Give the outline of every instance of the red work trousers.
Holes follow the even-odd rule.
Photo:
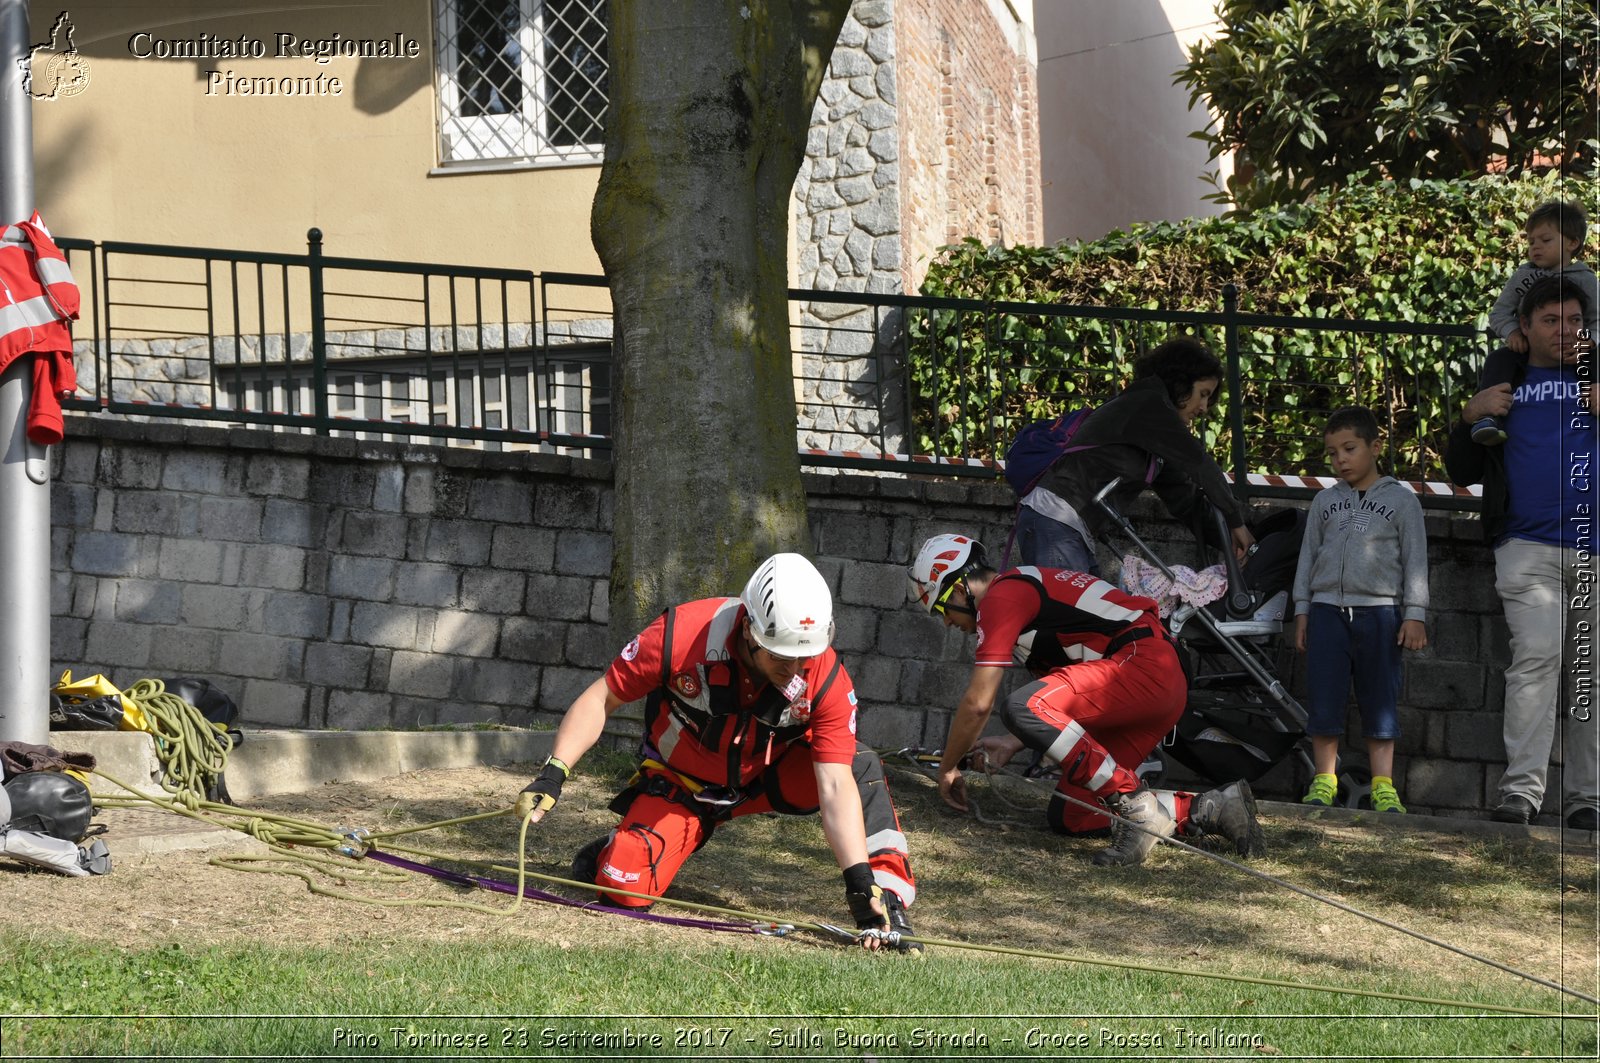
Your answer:
[[[619,907],[646,908],[650,901],[604,892],[610,887],[659,896],[667,889],[688,857],[704,844],[719,823],[746,815],[775,812],[790,815],[811,815],[820,809],[811,748],[805,743],[792,743],[744,793],[744,799],[731,806],[715,806],[701,802],[671,774],[645,767],[619,824],[598,857],[595,880],[606,902]],[[869,862],[879,887],[896,892],[907,907],[915,900],[915,887],[906,844],[884,777],[880,760],[873,751],[859,744],[851,767],[861,796]]]
[[[1157,635],[1131,642],[1105,658],[1076,663],[1057,669],[1011,693],[1001,711],[1006,727],[1030,748],[1049,753],[1063,765],[1056,793],[1092,804],[1107,793],[1132,791],[1138,781],[1133,772],[1173,728],[1184,709],[1188,685],[1175,649],[1165,637]],[[1110,818],[1058,797],[1051,802],[1046,816],[1053,831],[1079,833],[1110,827]],[[1175,814],[1180,830],[1187,820],[1190,794],[1178,793]]]

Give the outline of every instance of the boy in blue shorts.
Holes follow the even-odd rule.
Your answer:
[[[1332,414],[1325,428],[1325,450],[1341,483],[1320,492],[1312,502],[1294,583],[1296,649],[1307,654],[1308,712],[1316,774],[1302,803],[1331,806],[1336,796],[1339,737],[1343,734],[1346,699],[1353,679],[1368,750],[1373,808],[1378,811],[1405,813],[1393,782],[1394,745],[1399,735],[1397,700],[1401,682],[1402,649],[1421,650],[1427,643],[1424,619],[1428,604],[1427,545],[1420,503],[1410,489],[1378,471],[1378,425],[1370,409],[1349,406]]]

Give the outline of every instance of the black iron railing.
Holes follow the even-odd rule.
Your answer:
[[[130,416],[208,420],[367,438],[429,437],[489,449],[537,449],[589,455],[609,452],[611,427],[611,303],[604,277],[326,256],[318,230],[311,230],[304,255],[62,239],[85,296],[77,343],[82,396],[67,407]],[[1320,424],[1329,411],[1348,404],[1370,405],[1387,425],[1388,466],[1399,478],[1436,485],[1424,493],[1430,504],[1474,504],[1445,485],[1440,457],[1450,419],[1466,396],[1485,348],[1474,327],[1242,314],[1231,286],[1211,313],[790,290],[801,460],[815,466],[992,477],[1019,425],[1066,407],[1099,404],[1117,393],[1135,357],[1176,332],[1195,334],[1220,354],[1228,375],[1222,405],[1198,427],[1242,494],[1304,494],[1322,473]]]

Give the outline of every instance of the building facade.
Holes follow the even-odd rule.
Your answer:
[[[102,240],[294,252],[312,226],[323,231],[330,255],[598,274],[589,232],[589,211],[603,153],[607,95],[606,0],[399,0],[377,6],[319,2],[285,8],[233,7],[190,0],[85,0],[66,11],[40,0],[29,5],[36,49],[33,110],[37,204],[56,233]],[[964,236],[1013,241],[1039,238],[1036,128],[1029,12],[1002,0],[858,0],[814,120],[814,150],[796,202],[821,201],[837,191],[859,208],[859,176],[874,192],[890,188],[886,209],[850,231],[899,240],[870,250],[867,261],[911,263]],[[826,285],[841,250],[831,243],[796,280]],[[797,246],[818,248],[836,220],[830,214],[798,235]],[[919,278],[909,265],[895,282],[905,291]]]

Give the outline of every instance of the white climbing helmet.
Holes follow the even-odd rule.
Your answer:
[[[818,656],[829,647],[833,632],[832,596],[823,577],[809,560],[797,553],[780,553],[767,558],[749,579],[741,596],[750,624],[751,635],[762,648],[777,656],[791,658]]]
[[[983,563],[985,555],[982,544],[968,536],[946,533],[934,536],[925,541],[908,571],[911,587],[911,597],[931,614],[945,592],[970,564]]]

